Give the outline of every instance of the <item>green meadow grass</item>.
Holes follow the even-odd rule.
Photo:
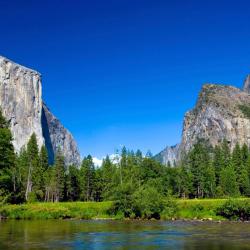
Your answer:
[[[204,219],[221,220],[225,220],[226,219],[221,216],[216,215],[216,212],[217,208],[224,204],[228,199],[196,199],[184,200],[178,199],[177,202],[177,206],[178,208],[175,217],[177,219]],[[239,201],[242,200],[249,200],[250,202],[250,199],[246,198],[236,198],[235,200]]]
[[[50,203],[43,202],[45,203],[30,203],[18,205],[5,205],[0,208],[0,214],[5,217],[13,219],[64,219],[68,218],[83,219],[90,219],[101,218],[105,219],[111,217],[107,214],[112,204],[112,202],[68,202]]]
[[[48,202],[38,203],[30,203],[18,205],[4,205],[0,206],[0,214],[2,217],[6,217],[10,219],[68,219],[72,218],[77,219],[124,219],[124,216],[120,213],[113,215],[109,213],[113,203],[109,201],[103,202],[66,202],[52,203]],[[226,220],[222,217],[215,214],[218,207],[225,203],[228,199],[197,199],[187,200],[178,199],[174,200],[177,209],[175,209],[169,213],[162,213],[161,217],[163,220],[176,219],[186,219],[191,220],[195,219],[220,220]],[[250,200],[246,198],[239,198],[235,200]]]

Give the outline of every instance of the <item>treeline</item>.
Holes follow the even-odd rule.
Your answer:
[[[58,150],[53,167],[49,166],[47,150],[44,146],[39,150],[35,134],[32,135],[26,147],[17,155],[14,151],[11,133],[7,122],[0,112],[0,202],[20,203],[28,201],[96,201],[111,200],[116,201],[116,209],[122,212],[126,215],[137,209],[141,211],[152,211],[157,214],[163,207],[162,199],[172,196],[187,198],[225,197],[238,196],[250,196],[250,153],[246,144],[241,147],[237,144],[231,153],[227,141],[214,148],[210,147],[205,141],[200,140],[184,158],[179,165],[174,167],[162,165],[149,156],[144,157],[139,150],[135,152],[123,148],[117,160],[113,162],[108,156],[104,159],[101,167],[95,167],[91,156],[84,157],[80,167],[72,166],[66,166],[62,153]]]

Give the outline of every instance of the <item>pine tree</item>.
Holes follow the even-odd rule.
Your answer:
[[[107,198],[111,196],[111,192],[113,184],[112,181],[115,170],[115,169],[109,157],[110,156],[105,156],[107,157],[103,160],[101,168],[102,172],[103,188],[103,195],[106,199]]]
[[[89,155],[83,159],[80,171],[81,179],[81,195],[82,199],[86,201],[93,200],[94,198],[94,192],[95,174],[95,170],[93,161],[91,156]]]
[[[216,145],[214,149],[213,160],[213,166],[215,171],[216,185],[219,185],[220,175],[220,173],[224,166],[225,166],[223,158],[222,150],[220,146],[218,145]]]
[[[27,166],[28,171],[27,172],[27,179],[25,196],[26,202],[29,198],[29,195],[32,191],[32,199],[36,199],[36,198],[40,199],[42,196],[42,173],[39,162],[39,152],[36,135],[33,133],[30,138],[27,145],[27,155],[28,159]]]
[[[221,172],[220,181],[220,185],[222,189],[222,192],[227,196],[235,196],[239,194],[239,189],[237,181],[237,176],[235,172],[235,170],[231,163],[229,163],[228,166],[223,168]]]
[[[203,176],[202,187],[204,191],[204,196],[207,197],[214,197],[216,192],[216,179],[214,166],[210,163],[208,163],[204,169]]]
[[[222,164],[222,168],[224,168],[228,166],[230,164],[231,160],[231,156],[230,149],[228,145],[228,141],[225,139],[224,139],[221,146],[222,161],[221,166]]]
[[[48,154],[47,150],[44,144],[41,148],[39,156],[40,167],[44,173],[49,167],[48,156]]]
[[[11,193],[16,191],[16,184],[15,157],[14,148],[12,142],[12,135],[8,123],[2,114],[1,110],[0,113],[0,201],[2,200],[6,200],[10,197]]]
[[[18,195],[21,201],[25,201],[25,195],[27,186],[28,170],[28,156],[27,152],[26,147],[23,146],[20,151],[16,158],[16,165],[18,174],[17,175],[18,190],[19,194]]]
[[[245,144],[244,144],[241,149],[242,166],[242,170],[240,176],[240,180],[242,184],[240,188],[243,195],[250,196],[250,177],[248,167],[248,163],[250,156],[248,146]]]
[[[181,166],[180,169],[180,193],[179,191],[180,196],[184,198],[188,198],[193,191],[193,177],[192,173],[189,168],[185,166]]]
[[[62,201],[64,197],[65,179],[65,165],[64,158],[60,149],[59,149],[56,155],[55,163],[54,168],[55,174],[54,172],[55,178],[55,202]]]
[[[75,201],[80,199],[80,172],[78,168],[76,166],[72,165],[68,167],[68,173],[66,176],[66,199],[71,201]]]
[[[195,193],[194,192],[195,197],[199,198],[204,197],[204,186],[205,188],[204,177],[205,173],[210,166],[211,159],[210,159],[208,146],[206,145],[205,141],[201,140],[196,143],[193,148],[188,155],[188,164],[190,169],[193,176],[193,181]]]

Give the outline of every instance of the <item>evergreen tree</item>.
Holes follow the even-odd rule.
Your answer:
[[[250,179],[248,163],[250,158],[249,150],[247,145],[245,143],[242,147],[241,152],[242,164],[242,168],[240,176],[240,180],[239,180],[242,184],[240,187],[243,195],[250,196]]]
[[[7,200],[10,198],[12,192],[16,192],[16,184],[15,157],[14,148],[12,142],[12,135],[8,123],[2,114],[1,110],[0,112],[0,201]]]
[[[224,168],[228,166],[230,164],[231,160],[231,156],[230,149],[228,145],[228,141],[225,139],[224,139],[221,146],[222,161],[221,165],[223,165],[220,167]]]
[[[220,181],[220,185],[222,189],[222,192],[227,196],[235,196],[239,194],[239,189],[237,181],[237,176],[234,168],[230,162],[228,166],[223,168],[221,172]]]
[[[193,175],[189,168],[184,166],[181,166],[180,169],[180,174],[179,172],[180,178],[180,189],[179,196],[184,198],[188,198],[193,192]]]
[[[44,144],[41,148],[39,157],[40,167],[41,168],[43,172],[47,171],[47,170],[49,167],[48,157],[48,153],[46,148]]]
[[[215,171],[216,185],[219,185],[220,175],[221,169],[222,171],[223,167],[225,167],[222,151],[221,147],[218,145],[216,145],[214,149],[213,160],[213,166]]]
[[[39,167],[36,169],[40,170],[35,174],[39,174],[41,175],[39,189],[40,190],[42,191],[42,197],[41,195],[40,200],[44,199],[45,194],[46,190],[45,181],[46,176],[46,172],[48,171],[49,166],[48,159],[48,155],[47,150],[44,144],[41,148],[39,156]]]
[[[87,201],[92,200],[94,199],[94,195],[95,171],[94,164],[91,156],[89,155],[83,159],[80,171],[81,179],[81,196],[83,200]]]
[[[24,201],[25,199],[25,195],[27,186],[28,170],[28,156],[27,152],[26,147],[22,147],[19,154],[16,158],[17,175],[18,191],[18,195],[20,199],[20,201]]]
[[[65,165],[64,158],[60,149],[59,149],[56,155],[55,164],[54,166],[55,170],[54,177],[55,175],[55,202],[62,201],[64,197],[65,177]]]
[[[216,179],[214,166],[209,162],[204,169],[203,175],[202,186],[202,187],[204,191],[204,197],[214,197],[216,193]]]
[[[28,157],[27,167],[28,171],[27,172],[27,179],[25,196],[26,202],[29,198],[32,199],[37,199],[35,198],[41,199],[43,195],[42,192],[42,173],[39,162],[39,150],[38,148],[36,135],[33,133],[30,138],[27,145],[27,159]],[[32,191],[32,198],[28,196]]]
[[[193,181],[194,189],[195,191],[194,196],[198,198],[204,197],[205,194],[204,191],[205,186],[204,179],[205,172],[208,172],[207,169],[210,168],[210,164],[211,160],[209,155],[208,148],[204,141],[200,140],[197,144],[195,144],[193,148],[188,155],[188,162],[191,172],[193,176]]]
[[[80,175],[79,170],[76,166],[72,165],[68,167],[68,173],[66,176],[66,186],[65,184],[66,190],[66,199],[70,201],[75,201],[80,199]]]
[[[103,190],[103,197],[108,198],[112,196],[113,180],[114,173],[116,170],[111,161],[109,157],[110,156],[105,156],[107,157],[103,160],[101,168],[102,172]]]

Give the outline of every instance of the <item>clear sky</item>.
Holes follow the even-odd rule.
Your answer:
[[[250,71],[250,1],[246,0],[209,1],[177,0],[150,0],[112,0],[89,1],[71,0],[43,0],[39,1],[31,0],[18,1],[0,0],[1,29],[0,27],[0,54],[28,67],[38,70],[43,75],[43,98],[53,112],[72,133],[77,141],[82,155],[91,154],[98,157],[111,153],[122,144],[131,149],[139,148],[145,152],[149,149],[156,154],[167,145],[171,145],[180,141],[184,113],[194,105],[199,91],[203,83],[212,82],[230,84],[240,87],[245,77]]]

